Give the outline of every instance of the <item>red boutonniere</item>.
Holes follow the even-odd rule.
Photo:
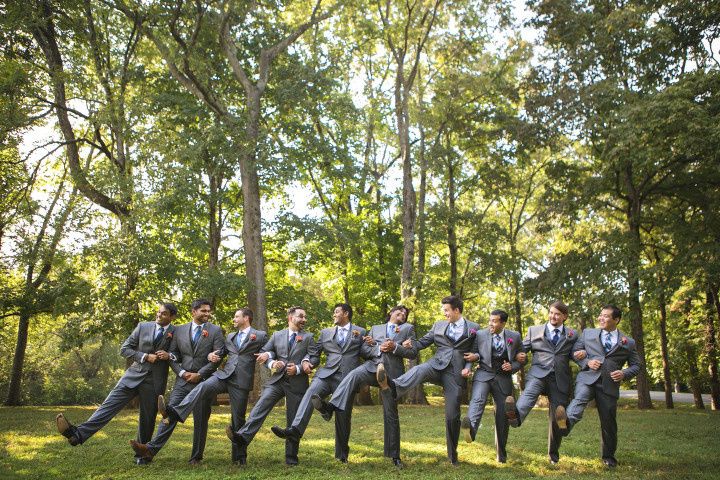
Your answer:
[[[398,326],[396,326],[394,330],[395,333],[400,333],[400,327]]]
[[[250,341],[255,341],[257,337],[256,336],[255,334],[251,334],[249,338],[250,338]]]
[[[166,336],[167,338],[172,339],[173,335],[173,333],[171,332],[167,332]]]
[[[628,341],[627,337],[622,337],[621,341],[622,345],[627,345]]]
[[[469,331],[470,336],[473,336],[477,334],[477,330],[473,328],[472,327]]]
[[[203,329],[201,333],[202,336],[204,337],[208,337],[209,334],[207,330]]]
[[[360,334],[361,333],[357,330],[353,330],[352,333],[354,337],[358,337]]]
[[[301,342],[303,339],[303,337],[298,335],[297,337],[296,335],[296,342]]]
[[[574,335],[574,330],[570,329],[569,328],[567,336],[568,338],[572,338]]]
[[[513,344],[513,340],[512,338],[508,338],[507,341],[508,345],[512,345]]]

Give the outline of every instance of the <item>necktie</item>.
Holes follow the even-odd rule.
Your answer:
[[[240,348],[244,340],[245,333],[243,332],[239,332],[235,339],[237,347]]]
[[[198,341],[200,337],[201,329],[202,331],[202,327],[201,325],[195,327],[195,331],[192,340],[193,346],[197,345]]]
[[[605,337],[604,348],[606,353],[607,353],[612,349],[612,345],[610,337],[610,333],[604,333]]]
[[[455,342],[457,342],[458,338],[457,329],[458,331],[457,326],[455,323],[451,323],[448,329],[448,334],[451,339]]]
[[[387,328],[387,338],[392,339],[394,339],[396,334],[395,331],[395,325],[393,324],[389,324]]]
[[[559,338],[560,329],[556,329],[558,328],[554,329],[554,334],[551,341],[552,341],[553,345],[557,345],[559,341],[560,337]]]
[[[340,347],[344,346],[346,338],[346,333],[345,329],[341,328],[338,328],[338,332],[337,336],[338,338],[337,342]]]
[[[502,340],[499,334],[495,334],[494,337],[494,347],[497,352],[501,352],[503,348],[503,345]]]
[[[159,345],[162,340],[164,333],[164,327],[160,327],[154,339],[153,344],[156,348]]]
[[[296,340],[297,333],[293,332],[290,337],[288,344],[288,351],[290,351],[294,345]]]

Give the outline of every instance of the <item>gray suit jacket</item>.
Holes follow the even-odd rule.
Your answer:
[[[572,377],[569,362],[572,357],[573,348],[579,336],[575,330],[565,326],[565,336],[563,336],[555,347],[546,336],[546,323],[529,327],[528,332],[523,342],[523,349],[527,352],[533,352],[531,367],[527,375],[540,379],[544,378],[552,372],[555,372],[555,380],[559,391],[566,394],[569,392]]]
[[[425,363],[430,365],[437,371],[443,370],[452,364],[454,374],[460,375],[464,367],[470,368],[471,364],[463,359],[463,355],[471,350],[477,333],[480,329],[478,324],[465,319],[465,328],[463,334],[456,343],[450,338],[446,334],[449,325],[448,321],[444,320],[436,322],[430,330],[422,337],[417,342],[417,349],[420,350],[426,348],[434,343],[437,348],[435,355]]]
[[[175,331],[170,349],[170,366],[177,376],[175,385],[182,386],[187,383],[179,374],[183,370],[194,373],[199,373],[203,380],[208,379],[218,366],[206,358],[210,352],[220,350],[224,344],[223,332],[220,327],[209,322],[204,324],[204,331],[208,331],[207,335],[201,334],[196,346],[192,345],[191,337],[193,321],[188,323],[178,326]]]
[[[508,383],[512,389],[512,374],[517,372],[522,368],[522,364],[516,361],[515,357],[517,353],[522,352],[522,343],[520,334],[514,330],[504,329],[504,350],[502,359],[510,362],[512,366],[512,372],[499,371],[493,366],[492,359],[492,354],[493,336],[488,329],[482,329],[477,335],[471,351],[480,355],[478,367],[473,377],[479,381],[489,381],[495,378],[502,382]]]
[[[272,353],[272,360],[269,360],[266,364],[273,360],[278,361],[283,361],[286,365],[290,362],[296,364],[298,373],[295,375],[285,377],[285,369],[280,370],[271,375],[268,380],[268,384],[274,384],[285,378],[289,380],[291,390],[299,392],[305,391],[308,386],[308,376],[301,370],[301,363],[315,343],[312,333],[301,330],[298,334],[292,349],[288,350],[288,327],[282,330],[274,332],[266,344],[262,347],[261,352],[268,352]]]
[[[575,344],[574,351],[585,350],[587,354],[586,358],[577,362],[581,369],[576,378],[576,382],[591,386],[601,377],[603,391],[612,397],[619,398],[619,383],[611,379],[610,372],[621,369],[626,379],[634,378],[639,372],[641,365],[635,341],[618,330],[618,342],[607,354],[601,341],[601,329],[590,328],[584,330]],[[603,366],[598,370],[590,370],[587,365],[588,361],[593,359],[601,361]],[[622,370],[622,366],[627,363],[628,367]]]
[[[235,339],[239,333],[238,330],[227,335],[224,345],[219,354],[222,358],[227,355],[227,361],[223,367],[212,375],[222,380],[230,380],[240,388],[243,389],[252,390],[255,372],[256,359],[255,354],[258,353],[267,340],[267,332],[257,330],[251,327],[239,348],[236,344]]]
[[[400,325],[395,328],[395,335],[393,339],[397,346],[394,352],[380,352],[380,345],[388,338],[387,333],[387,322],[383,324],[372,326],[369,334],[377,344],[370,348],[370,357],[363,365],[368,372],[375,373],[379,363],[383,363],[385,369],[389,377],[395,379],[405,372],[404,358],[415,358],[417,355],[417,350],[414,326],[407,323]],[[413,346],[410,348],[406,348],[401,345],[407,339],[413,340]]]
[[[118,383],[129,388],[134,388],[140,385],[147,375],[152,375],[158,394],[163,394],[166,387],[168,372],[168,361],[142,362],[143,357],[147,354],[162,350],[168,351],[175,331],[174,325],[168,325],[163,338],[157,347],[153,344],[157,322],[140,322],[121,346],[120,352],[123,357],[134,359],[133,363],[126,371]]]
[[[331,327],[322,330],[316,343],[309,348],[306,358],[315,366],[319,364],[321,352],[326,352],[326,364],[316,372],[315,376],[322,379],[330,377],[339,372],[342,378],[359,365],[361,356],[365,358],[370,358],[370,347],[365,344],[363,337],[367,334],[365,329],[351,323],[348,336],[342,348],[338,344],[336,339],[337,327]]]

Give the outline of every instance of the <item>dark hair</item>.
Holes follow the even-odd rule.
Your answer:
[[[553,308],[553,307],[565,315],[568,315],[569,311],[569,309],[567,305],[562,302],[558,300],[556,301],[555,301],[549,305],[548,309]]]
[[[396,311],[400,310],[404,310],[405,312],[405,321],[407,321],[407,317],[408,317],[410,313],[410,309],[407,307],[401,304],[399,304],[391,309],[386,316],[385,321],[385,323],[389,321],[392,314]]]
[[[621,320],[622,314],[621,310],[616,306],[611,304],[607,304],[609,305],[604,305],[601,310],[611,310],[612,312],[612,318],[615,319]]]
[[[209,305],[212,309],[212,303],[207,299],[203,298],[199,298],[199,299],[194,300],[191,305],[191,310],[196,310],[205,305]]]
[[[463,308],[463,302],[461,297],[454,295],[444,297],[441,301],[441,304],[446,304],[450,305],[452,309],[458,309],[462,314]]]
[[[249,317],[250,322],[252,322],[253,318],[253,312],[250,308],[246,307],[244,307],[237,310],[242,314],[240,315]]]
[[[176,316],[178,311],[176,306],[172,303],[163,303],[161,304],[171,315],[172,316]]]
[[[345,303],[339,303],[335,304],[334,309],[339,307],[345,312],[348,314],[348,319],[352,321],[352,317],[353,313],[352,308],[349,304]]]
[[[508,314],[505,310],[497,309],[492,311],[490,315],[493,316],[499,316],[500,320],[502,323],[506,323],[508,318]]]
[[[304,308],[300,306],[292,306],[287,309],[287,315],[290,316],[294,314],[297,310],[304,310]]]

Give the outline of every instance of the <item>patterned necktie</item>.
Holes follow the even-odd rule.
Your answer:
[[[457,342],[458,338],[457,329],[458,331],[457,325],[454,323],[450,323],[450,325],[448,329],[448,336],[455,342]]]
[[[297,333],[295,332],[293,332],[290,337],[288,344],[288,351],[290,351],[294,345],[296,340]]]
[[[603,335],[605,335],[605,340],[604,345],[605,353],[610,353],[608,352],[612,349],[611,336],[609,332],[607,332]]]
[[[162,340],[164,333],[164,327],[160,327],[160,328],[154,339],[153,344],[156,348],[159,345]]]
[[[395,331],[395,325],[393,324],[389,324],[387,327],[387,338],[392,339],[394,339],[396,334]]]
[[[558,328],[554,329],[554,334],[551,340],[554,346],[558,346],[557,345],[560,339],[559,332],[560,334],[560,329],[556,329]]]
[[[192,341],[193,346],[197,345],[198,341],[200,337],[201,329],[202,331],[202,326],[200,325],[195,327],[195,331],[193,336]]]
[[[340,347],[343,347],[345,343],[346,337],[346,333],[345,329],[338,327],[337,338],[338,336],[337,342]]]
[[[503,345],[501,337],[499,334],[495,334],[494,337],[494,347],[496,351],[497,352],[501,352],[503,348]]]

